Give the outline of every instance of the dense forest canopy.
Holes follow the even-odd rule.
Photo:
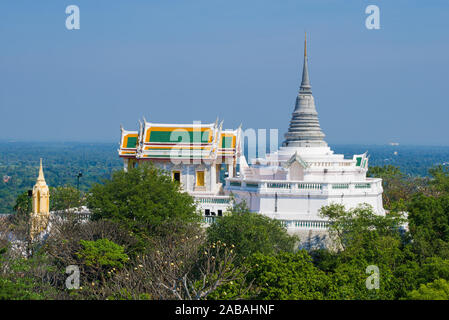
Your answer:
[[[87,191],[95,183],[110,177],[114,170],[119,170],[122,166],[122,160],[117,156],[117,143],[78,143],[72,142],[68,143],[46,142],[0,142],[0,213],[11,213],[18,195],[33,187],[38,173],[39,158],[44,158],[44,168],[47,184],[52,187],[65,186],[77,186],[77,175],[81,170],[82,174],[79,187],[81,191]],[[346,159],[355,154],[359,154],[367,151],[370,156],[370,167],[376,166],[393,165],[399,167],[404,174],[414,176],[427,176],[429,168],[438,165],[449,165],[449,147],[369,145],[331,145],[335,152],[344,154]]]

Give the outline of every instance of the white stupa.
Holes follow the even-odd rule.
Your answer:
[[[342,204],[349,209],[363,203],[371,205],[376,213],[380,215],[386,214],[382,204],[382,180],[378,178],[367,178],[368,158],[366,154],[354,155],[352,159],[344,159],[344,155],[334,153],[324,140],[324,135],[320,126],[309,79],[307,56],[307,43],[305,43],[303,72],[302,80],[289,128],[281,148],[276,152],[267,154],[264,158],[255,158],[249,166],[244,157],[240,156],[240,176],[228,178],[225,188],[226,192],[234,194],[238,201],[245,200],[251,211],[266,215],[283,221],[289,230],[294,231],[326,230],[327,220],[319,215],[320,207],[334,203]]]

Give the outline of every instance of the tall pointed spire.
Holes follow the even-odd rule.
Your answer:
[[[50,199],[49,189],[45,181],[43,170],[42,161],[41,157],[40,162],[39,174],[35,185],[34,185],[32,193],[32,212],[30,216],[31,223],[31,227],[29,233],[31,240],[37,237],[42,232],[47,228],[49,221],[50,214],[49,211],[49,197]]]
[[[289,147],[327,147],[327,143],[323,140],[325,135],[321,130],[316,109],[309,79],[307,55],[307,34],[305,34],[304,49],[304,60],[302,78],[300,89],[296,99],[296,103],[288,131],[285,135],[285,140],[282,145]]]
[[[307,51],[307,33],[305,33],[304,50],[304,56],[303,69],[302,80],[300,88],[300,93],[306,93],[311,94],[311,88],[308,71]]]
[[[44,172],[43,174],[42,158],[40,158],[40,164],[39,173],[37,181],[40,182],[44,182],[45,184]]]

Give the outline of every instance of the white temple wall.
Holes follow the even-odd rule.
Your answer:
[[[166,171],[171,176],[173,171],[180,171],[180,181],[182,186],[185,191],[192,192],[213,192],[217,188],[214,184],[215,178],[213,175],[215,175],[215,171],[211,169],[211,165],[202,163],[198,164],[192,163],[189,164],[185,163],[175,164],[171,162],[153,162],[156,166]],[[196,171],[200,170],[204,172],[204,188],[196,188]]]
[[[260,196],[260,206],[259,213],[267,213],[269,212],[279,216],[278,218],[283,219],[300,220],[307,217],[309,219],[314,217],[319,218],[317,214],[318,210],[323,206],[328,204],[327,199],[324,197],[314,198],[304,195],[293,197],[283,197],[278,195],[277,206],[277,212],[275,212],[274,204],[275,202],[273,197],[267,196]]]
[[[195,188],[196,181],[195,172],[196,166],[192,165],[185,165],[184,172],[183,171],[184,181],[185,179],[187,186],[188,184],[188,190],[189,192],[193,192]]]
[[[297,162],[293,162],[289,168],[288,173],[288,180],[293,180],[293,181],[297,180],[298,181],[302,181],[304,178],[304,168]]]
[[[345,172],[339,171],[340,172],[334,171],[330,168],[325,174],[323,169],[319,169],[321,170],[307,171],[304,176],[304,181],[311,182],[346,182],[361,181],[365,181],[366,177],[365,178],[365,173],[361,172],[355,172],[349,170]]]
[[[318,214],[322,206],[326,206],[332,204],[343,204],[346,209],[354,208],[362,203],[366,203],[372,206],[375,213],[385,215],[382,204],[382,193],[373,192],[361,194],[361,193],[356,194],[346,193],[322,195],[318,194],[312,195],[310,197],[306,194],[302,195],[287,195],[280,193],[277,196],[277,208],[274,194],[262,194],[243,192],[235,192],[237,202],[244,198],[252,212],[256,212],[267,215],[274,218],[289,220],[314,219],[321,219]]]
[[[259,198],[255,193],[241,192],[233,192],[234,196],[235,196],[236,202],[241,203],[239,202],[245,201],[248,207],[253,212],[260,212],[260,202]]]
[[[342,198],[337,196],[330,196],[328,200],[328,204],[336,203],[337,204],[343,204],[346,209],[354,208],[358,206],[359,204],[364,203],[368,204],[372,206],[375,213],[382,215],[386,214],[385,213],[382,206],[382,196],[380,193],[379,195],[375,194],[369,195],[346,196]]]

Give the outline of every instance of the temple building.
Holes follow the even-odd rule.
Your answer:
[[[170,173],[173,179],[180,182],[183,189],[191,194],[198,202],[201,209],[206,216],[221,216],[229,206],[230,198],[224,189],[224,180],[225,176],[233,178],[237,173],[237,161],[241,155],[241,128],[233,130],[222,130],[223,123],[218,124],[218,118],[215,123],[205,124],[198,123],[188,124],[164,124],[147,122],[144,118],[138,131],[127,131],[122,128],[119,156],[123,158],[125,171],[138,164],[150,161],[156,166]]]
[[[50,193],[44,177],[42,162],[42,159],[40,159],[40,163],[39,174],[35,185],[32,190],[32,211],[30,217],[31,226],[30,227],[30,237],[32,241],[47,228],[49,221],[50,216],[49,203]]]
[[[246,201],[251,211],[281,220],[290,232],[311,236],[325,234],[328,225],[327,220],[319,215],[320,207],[334,203],[342,204],[349,209],[363,203],[369,204],[378,215],[385,215],[382,200],[382,180],[378,178],[368,178],[366,174],[368,170],[368,157],[366,153],[355,155],[350,159],[345,159],[343,154],[335,154],[324,140],[325,136],[320,126],[309,77],[307,54],[307,44],[305,40],[302,79],[289,127],[282,145],[277,151],[268,154],[264,157],[252,159],[249,165],[242,151],[242,136],[241,129],[231,130],[222,130],[222,124],[215,123],[204,125],[182,125],[149,123],[144,120],[139,131],[130,131],[122,130],[119,154],[124,160],[125,170],[131,166],[143,161],[151,161],[172,174],[173,179],[180,181],[184,189],[196,198],[206,218],[222,214],[228,205],[231,192],[237,201]],[[222,180],[219,173],[224,170],[228,173]]]

